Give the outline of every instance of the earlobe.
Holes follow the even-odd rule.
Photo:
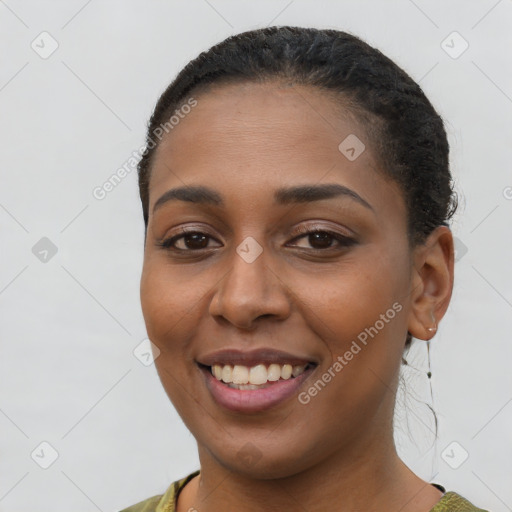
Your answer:
[[[444,315],[449,304],[453,288],[454,268],[453,235],[447,226],[440,226],[433,231],[424,244],[416,248],[413,255],[414,264],[411,268],[411,305],[409,319],[408,330],[415,338],[428,341],[437,333],[438,324]]]
[[[438,327],[438,323],[436,319],[436,314],[434,310],[436,304],[432,304],[429,314],[428,310],[411,310],[411,315],[415,316],[410,318],[408,330],[414,338],[420,339],[426,341],[430,341],[436,334]],[[444,310],[441,314],[444,315]]]
[[[437,330],[437,322],[433,311],[431,311],[432,322],[432,326],[431,327],[427,327],[427,330],[432,333],[435,334]]]

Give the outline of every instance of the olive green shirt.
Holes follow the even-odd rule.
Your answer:
[[[176,512],[176,507],[178,495],[183,487],[193,478],[198,475],[200,471],[196,471],[181,479],[172,483],[163,495],[158,495],[145,500],[122,510],[121,512]],[[433,484],[444,493],[439,502],[432,508],[430,512],[488,512],[473,505],[462,496],[452,491],[446,492],[444,488],[438,484]]]

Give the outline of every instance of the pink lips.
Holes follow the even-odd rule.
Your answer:
[[[301,385],[311,374],[315,370],[316,366],[310,366],[299,376],[285,380],[280,380],[273,383],[269,387],[252,390],[241,390],[229,387],[224,383],[216,379],[211,373],[209,368],[201,367],[201,371],[204,377],[206,385],[214,399],[219,405],[229,410],[247,413],[261,412],[277,405],[294,395]]]

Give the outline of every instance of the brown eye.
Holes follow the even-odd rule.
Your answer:
[[[197,251],[209,248],[209,242],[214,238],[208,235],[208,234],[196,231],[191,231],[187,232],[182,232],[182,234],[174,236],[168,239],[158,242],[157,245],[169,250],[187,252]]]
[[[181,249],[189,249],[193,250],[202,249],[206,248],[208,245],[208,241],[209,237],[201,233],[191,233],[186,235],[182,236],[180,242],[183,242],[185,247],[181,247]]]
[[[331,247],[333,241],[335,240],[333,235],[326,232],[322,232],[318,231],[320,232],[315,232],[308,235],[308,240],[311,246],[316,249],[323,249]]]
[[[313,251],[325,251],[331,249],[341,249],[356,244],[356,240],[334,232],[318,229],[308,229],[301,228],[297,231],[304,233],[294,239],[295,242],[303,239],[307,241],[308,246],[295,243],[293,245],[302,249],[309,249]]]

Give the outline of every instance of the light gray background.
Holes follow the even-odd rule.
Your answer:
[[[135,169],[103,200],[94,199],[92,189],[103,184],[144,143],[145,125],[157,98],[183,65],[203,50],[231,34],[271,24],[337,28],[351,31],[381,49],[417,80],[446,121],[451,147],[451,165],[462,201],[452,227],[459,247],[452,303],[432,343],[433,397],[441,428],[436,442],[431,434],[432,418],[422,401],[431,402],[426,376],[425,344],[417,344],[409,361],[419,369],[407,371],[407,414],[398,409],[397,443],[407,464],[424,479],[440,483],[495,512],[512,510],[512,413],[511,330],[512,190],[511,160],[512,69],[512,0],[450,1],[240,1],[0,0],[0,141],[0,217],[1,239],[0,294],[0,511],[113,511],[164,491],[171,482],[199,468],[194,439],[184,427],[162,389],[153,365],[144,366],[132,353],[146,336],[138,298],[143,249],[143,223]],[[42,262],[31,250],[45,236],[56,246],[58,253]],[[34,50],[49,51],[51,42],[44,30],[59,44],[57,50],[46,59]],[[47,470],[39,466],[51,461],[52,449],[40,443],[48,442],[59,456]],[[470,47],[456,58],[465,41],[449,35],[456,30]]]

